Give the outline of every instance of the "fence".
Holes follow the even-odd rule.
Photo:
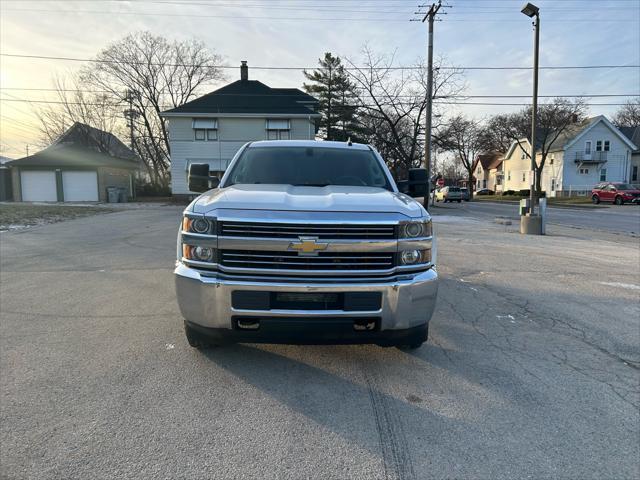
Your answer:
[[[595,185],[593,184],[586,185],[564,185],[562,189],[557,189],[555,192],[555,196],[558,197],[586,196],[590,196],[591,192]]]

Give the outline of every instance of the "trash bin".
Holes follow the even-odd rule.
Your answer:
[[[118,201],[121,203],[126,203],[128,200],[127,189],[122,187],[118,188]]]
[[[108,203],[118,203],[119,199],[119,189],[116,187],[107,187],[107,191]]]

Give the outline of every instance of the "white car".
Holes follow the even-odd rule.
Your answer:
[[[436,191],[436,201],[450,202],[457,201],[459,204],[462,200],[462,193],[460,187],[452,186],[446,186],[441,188]]]

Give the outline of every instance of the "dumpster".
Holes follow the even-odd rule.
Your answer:
[[[125,203],[128,201],[127,188],[121,187],[119,188],[118,189],[118,201],[121,203]]]

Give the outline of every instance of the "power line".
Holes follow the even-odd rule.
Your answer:
[[[26,103],[49,104],[79,105],[90,106],[104,106],[104,104],[98,103],[64,102],[62,101],[36,100],[12,98],[13,99],[0,99],[3,102],[19,102]],[[529,103],[505,103],[483,102],[446,101],[440,100],[434,100],[434,104],[453,105],[486,105],[501,106],[525,106]],[[594,106],[620,106],[627,105],[624,103],[585,103],[585,105]],[[414,105],[412,102],[394,102],[384,106],[391,106],[395,105],[400,106]],[[354,107],[375,108],[379,105],[369,104],[355,104]],[[167,109],[178,108],[172,105],[162,105],[159,107]],[[218,114],[217,112],[210,112],[212,116]],[[252,107],[247,107],[246,110],[252,110]],[[238,110],[241,108],[236,108],[234,109]]]
[[[306,16],[290,17],[263,16],[245,15],[213,15],[191,14],[130,11],[79,10],[65,10],[37,8],[38,9],[11,8],[2,10],[5,12],[18,12],[72,14],[89,14],[119,16],[124,15],[147,16],[199,18],[221,18],[244,19],[283,20],[327,21],[372,22],[407,22],[407,19],[360,17],[310,17]],[[489,22],[496,22],[519,21],[509,17],[499,18],[494,15],[502,12],[484,12],[475,12],[473,20],[449,20],[457,22],[469,22],[478,23],[477,16],[484,13],[490,16]],[[602,17],[595,18],[576,19],[576,18],[556,20],[550,19],[545,22],[580,23],[603,23]],[[624,18],[607,18],[606,23],[635,23],[637,20]]]
[[[229,69],[237,69],[237,66],[221,65],[200,65],[184,63],[170,64],[140,62],[123,62],[115,60],[95,59],[72,57],[16,54],[0,53],[0,56],[15,58],[19,58],[68,61],[93,63],[112,64],[122,64],[143,65],[177,67],[191,67],[202,66],[210,68]],[[438,70],[530,70],[534,67],[526,66],[439,66]],[[640,65],[619,65],[614,64],[610,65],[573,65],[551,66],[541,66],[540,69],[558,70],[571,69],[602,69],[625,68],[640,68]],[[364,66],[356,67],[346,67],[345,65],[344,70],[419,70],[423,68],[419,66],[375,67],[368,67]],[[256,70],[321,70],[321,68],[316,66],[306,67],[282,66],[251,66],[250,68]]]
[[[114,92],[107,90],[94,90],[72,89],[42,88],[10,87],[0,87],[0,91],[6,90],[11,91],[31,91],[54,92],[69,92],[99,94],[111,94]],[[584,97],[588,98],[607,97],[635,97],[640,96],[640,93],[628,94],[585,94],[538,95],[541,98],[577,98]],[[531,94],[525,95],[486,95],[460,94],[458,95],[448,95],[435,98],[530,98]],[[253,97],[273,97],[273,94],[217,93],[216,96],[230,96]],[[296,98],[302,96],[299,94],[279,94],[278,97],[292,97]],[[395,98],[414,98],[414,95],[399,95]]]

